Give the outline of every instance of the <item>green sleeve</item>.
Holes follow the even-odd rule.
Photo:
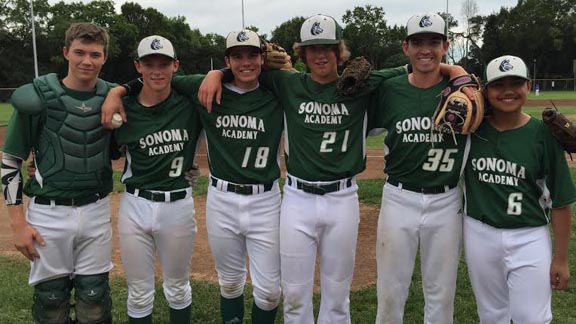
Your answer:
[[[15,110],[8,124],[6,135],[2,151],[23,160],[27,159],[34,144],[34,142],[39,136],[39,126],[42,118],[41,114],[36,115],[24,114],[16,110]]]
[[[199,87],[204,79],[204,75],[200,74],[195,74],[193,75],[175,75],[172,79],[172,87],[179,93],[189,98],[196,99]]]
[[[281,89],[285,83],[295,72],[283,70],[263,70],[260,75],[259,80],[261,86],[272,91],[274,95],[278,97],[281,93]]]
[[[14,108],[21,113],[26,114],[34,115],[42,113],[43,108],[43,103],[42,99],[36,90],[33,84],[30,83],[22,86],[16,89],[11,97],[11,103]]]
[[[403,66],[399,66],[401,67],[383,69],[379,70],[373,70],[370,75],[369,84],[369,86],[375,86],[377,87],[382,81],[401,75],[407,74],[407,69]]]

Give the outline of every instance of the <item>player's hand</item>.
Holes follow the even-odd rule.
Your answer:
[[[40,258],[39,254],[35,247],[35,242],[44,247],[45,242],[40,233],[35,230],[32,226],[27,223],[23,223],[21,224],[12,224],[12,227],[14,243],[15,248],[27,258],[33,262],[35,259]]]
[[[199,88],[198,95],[199,102],[206,108],[208,112],[211,112],[213,101],[215,97],[216,103],[221,104],[222,84],[223,73],[218,70],[211,70],[205,77]]]
[[[557,290],[564,290],[568,288],[568,284],[570,279],[570,273],[569,266],[567,262],[558,262],[554,260],[551,266],[550,273],[550,282],[552,289]]]
[[[122,96],[126,95],[126,90],[123,86],[119,86],[110,90],[101,108],[101,122],[104,127],[108,129],[115,129],[111,123],[114,113],[118,113],[122,116],[123,122],[127,122],[127,117],[125,113],[123,104],[122,103]]]
[[[185,178],[189,183],[191,187],[194,187],[197,183],[201,175],[201,172],[199,168],[199,164],[193,163],[192,167],[187,171],[185,173]]]

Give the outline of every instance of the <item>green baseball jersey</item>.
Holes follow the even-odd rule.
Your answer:
[[[576,192],[567,165],[563,150],[554,139],[541,121],[531,118],[527,124],[519,128],[505,131],[498,131],[488,122],[484,122],[472,137],[470,157],[465,169],[465,206],[467,215],[498,228],[516,228],[542,226],[549,222],[548,212],[550,208],[563,207],[576,201]]]
[[[90,91],[77,91],[67,88],[60,84],[63,93],[62,96],[67,98],[65,102],[60,100],[61,109],[53,108],[50,112],[46,112],[46,107],[40,108],[41,113],[35,114],[27,114],[15,110],[8,124],[3,148],[4,152],[24,160],[28,158],[31,151],[36,150],[41,141],[46,141],[46,123],[62,123],[66,115],[66,109],[78,109],[80,115],[71,117],[76,121],[80,120],[82,111],[87,112],[92,120],[95,112],[100,111],[100,106],[83,105],[96,96],[96,90]],[[96,193],[105,194],[111,192],[113,184],[111,166],[108,159],[106,168],[107,172],[97,173],[99,180],[91,186],[79,188],[73,185],[67,187],[56,184],[51,181],[42,177],[45,173],[44,164],[37,164],[37,177],[30,177],[23,190],[27,196],[40,196],[48,198],[80,198]],[[86,150],[77,150],[76,160],[63,159],[64,153],[61,145],[50,145],[48,151],[39,152],[35,154],[42,154],[42,159],[50,159],[59,164],[76,163],[76,167],[82,167],[80,163],[88,161],[91,156],[103,152],[90,152]],[[70,131],[66,135],[76,138],[79,142],[100,140],[94,136],[105,136],[106,132],[100,125],[93,129],[84,130],[78,129],[74,132]],[[73,143],[64,138],[65,144],[71,146],[75,145],[79,148],[82,144],[68,144]],[[90,165],[85,165],[86,171],[89,172]],[[75,103],[69,108],[65,103]],[[113,87],[112,83],[107,83],[107,87]],[[75,102],[83,102],[78,107]],[[70,171],[63,167],[62,172]],[[42,99],[41,104],[47,105]],[[37,96],[44,97],[39,92]]]
[[[404,75],[389,79],[382,83],[375,98],[376,104],[379,108],[375,115],[374,126],[386,129],[387,133],[385,137],[385,172],[391,178],[402,183],[418,184],[424,187],[442,186],[446,185],[453,186],[457,185],[463,165],[464,150],[466,142],[466,136],[441,133],[433,129],[432,116],[438,104],[440,91],[447,85],[447,78],[429,88],[418,88],[410,84],[407,75]]]
[[[126,162],[122,180],[126,185],[145,190],[151,190],[170,191],[189,187],[189,183],[184,177],[185,172],[191,168],[193,162],[197,141],[201,128],[197,108],[193,106],[192,101],[172,90],[170,96],[165,100],[155,106],[149,107],[142,106],[137,100],[136,96],[125,97],[122,101],[129,121],[114,131],[119,146],[126,145]]]
[[[285,120],[285,154],[286,166],[289,173],[299,178],[310,181],[328,181],[351,177],[364,170],[366,153],[365,144],[365,135],[368,127],[367,118],[367,109],[371,103],[370,94],[379,84],[383,80],[406,72],[403,67],[375,72],[363,93],[354,97],[344,97],[336,94],[336,83],[322,84],[313,81],[310,74],[281,71],[262,72],[260,79],[263,85],[271,89],[280,101],[284,110]]]
[[[200,109],[201,120],[206,135],[207,149],[210,170],[210,174],[217,178],[240,184],[250,184],[271,183],[280,177],[279,158],[279,145],[283,130],[283,114],[280,104],[270,91],[260,87],[244,93],[239,89],[233,90],[231,85],[224,83],[222,95],[221,105],[215,104],[209,114],[204,108]],[[180,91],[187,89],[186,93],[197,101],[197,90],[203,76],[174,77],[173,83],[176,89]]]

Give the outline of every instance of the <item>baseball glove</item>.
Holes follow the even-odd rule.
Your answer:
[[[436,129],[443,133],[462,134],[466,135],[474,132],[481,123],[484,116],[484,99],[481,90],[481,85],[478,79],[473,75],[464,75],[459,77],[452,79],[441,93],[441,99],[437,108],[433,116],[433,120]],[[473,95],[474,100],[472,100],[462,91],[463,87],[472,87]]]
[[[337,93],[342,96],[353,96],[359,93],[364,87],[370,75],[371,69],[371,63],[362,56],[354,58],[350,61],[343,71],[337,82]]]
[[[264,45],[264,49],[265,57],[264,64],[266,68],[275,70],[282,69],[288,70],[292,69],[292,65],[290,57],[284,48],[274,43],[266,42]]]
[[[556,108],[546,107],[542,113],[543,122],[547,125],[551,132],[553,136],[563,147],[568,153],[576,153],[576,125],[564,115],[555,109]]]

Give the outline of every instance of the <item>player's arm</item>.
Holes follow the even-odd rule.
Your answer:
[[[440,66],[440,73],[445,76],[448,76],[450,80],[463,75],[467,75],[470,73],[467,73],[465,69],[458,65],[451,65],[443,63],[441,63]]]
[[[232,82],[234,80],[234,76],[232,72],[228,67],[220,70],[212,70],[206,75],[199,88],[198,93],[198,100],[202,106],[206,107],[207,111],[210,112],[215,99],[217,105],[221,105],[222,83]],[[263,69],[258,78],[261,85],[269,89],[278,97],[277,85],[284,80],[288,80],[289,76],[298,73],[291,70],[265,70]]]
[[[139,78],[130,81],[122,85],[110,89],[102,105],[101,110],[101,122],[104,127],[108,129],[114,129],[112,122],[112,117],[115,113],[119,113],[122,116],[123,122],[127,122],[127,118],[122,101],[122,97],[128,94],[135,93],[139,93],[143,85],[142,80]]]
[[[6,153],[2,154],[2,163],[0,172],[2,179],[2,187],[5,201],[7,206],[8,214],[13,235],[14,244],[17,250],[21,252],[25,257],[32,261],[39,256],[34,244],[36,242],[41,245],[45,244],[43,239],[39,233],[26,221],[22,200],[23,184],[21,170],[23,160],[19,158]]]
[[[219,106],[221,104],[222,86],[223,80],[228,79],[233,79],[233,75],[231,69],[222,69],[220,70],[212,70],[207,73],[198,90],[198,100],[202,106],[206,107],[207,111],[211,112],[212,107],[214,99]]]
[[[568,253],[570,237],[572,217],[571,205],[558,208],[551,209],[551,218],[554,241],[554,252],[552,264],[550,270],[550,282],[552,289],[559,290],[567,289],[570,278],[569,261]]]

